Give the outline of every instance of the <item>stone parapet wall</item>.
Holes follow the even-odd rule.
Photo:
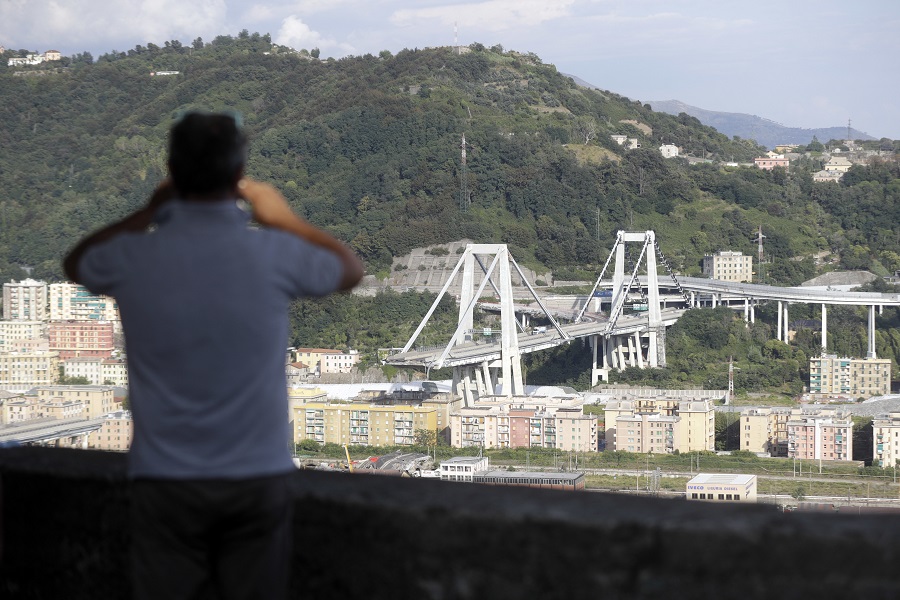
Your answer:
[[[332,599],[473,599],[688,598],[900,598],[900,582],[896,570],[900,539],[900,517],[776,513],[771,507],[718,505],[608,494],[503,488],[471,484],[321,472],[297,472],[296,529],[292,598]],[[103,452],[39,448],[0,449],[0,481],[2,485],[3,535],[0,598],[128,598],[128,498],[123,455]]]

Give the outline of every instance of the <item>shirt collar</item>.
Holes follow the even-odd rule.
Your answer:
[[[176,198],[164,204],[157,209],[154,215],[154,222],[161,224],[173,220],[226,221],[242,224],[247,223],[252,216],[239,205],[237,200],[228,200],[204,202],[200,201],[186,201]]]

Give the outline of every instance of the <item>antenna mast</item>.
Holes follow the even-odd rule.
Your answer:
[[[847,142],[852,141],[851,134],[851,119],[848,118],[847,135]]]

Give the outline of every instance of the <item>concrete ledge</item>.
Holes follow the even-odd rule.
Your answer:
[[[470,484],[319,472],[298,472],[293,597],[324,599],[379,599],[682,598],[899,598],[900,517],[776,513],[771,507],[704,504],[607,494],[500,488]],[[127,565],[127,492],[123,455],[91,451],[39,448],[0,449],[0,480],[2,484],[3,536],[0,597],[88,599],[129,597]]]

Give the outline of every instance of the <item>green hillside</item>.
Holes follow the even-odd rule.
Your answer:
[[[894,156],[866,167],[854,166],[841,183],[813,184],[812,176],[822,162],[805,158],[787,172],[723,166],[725,161],[749,161],[762,151],[753,142],[725,136],[688,115],[670,116],[611,92],[582,88],[534,55],[474,45],[462,54],[443,48],[324,60],[273,45],[268,35],[243,33],[185,46],[176,41],[93,57],[85,54],[33,67],[9,68],[0,60],[0,267],[0,281],[22,277],[26,266],[36,278],[61,279],[60,257],[82,234],[141,205],[165,172],[165,132],[182,111],[193,108],[240,111],[252,141],[249,175],[278,184],[298,211],[352,245],[366,259],[369,272],[386,274],[392,258],[416,247],[462,239],[508,243],[516,260],[562,279],[592,276],[606,257],[618,229],[655,229],[663,251],[679,271],[696,275],[703,253],[724,249],[755,253],[754,233],[761,224],[766,235],[766,282],[794,285],[823,268],[867,268],[883,275],[900,268],[900,172]],[[663,143],[677,144],[685,154],[711,161],[692,165],[682,158],[663,159],[657,149]],[[461,199],[460,143],[466,135],[468,199]],[[613,133],[637,138],[643,148],[628,151],[610,138]],[[831,262],[817,268],[811,256],[829,253]],[[367,338],[365,344],[384,344],[386,340]],[[173,75],[150,75],[158,71],[179,71]]]
[[[321,61],[272,47],[267,36],[245,35],[184,47],[176,43],[102,55],[95,63],[70,59],[66,67],[38,77],[44,65],[0,72],[0,138],[3,142],[0,258],[5,278],[15,274],[11,265],[33,266],[38,277],[59,278],[59,255],[82,233],[140,204],[164,172],[164,139],[173,118],[187,108],[240,110],[253,140],[251,175],[278,183],[300,211],[355,246],[375,272],[412,247],[464,238],[511,243],[520,260],[557,268],[594,262],[609,245],[615,230],[649,219],[664,224],[679,206],[704,200],[695,172],[677,161],[663,161],[654,147],[663,139],[695,153],[749,160],[758,148],[728,139],[694,120],[663,115],[614,94],[582,89],[534,56],[481,48],[462,55],[439,49]],[[699,255],[729,240],[707,239],[672,247],[662,234],[664,249],[685,257],[685,269],[695,268]],[[460,140],[467,135],[470,209],[460,212]],[[646,149],[626,152],[609,138],[610,133],[625,133],[639,138]],[[653,128],[651,136],[622,120],[630,119]],[[732,235],[745,243],[752,233],[748,228]],[[150,76],[156,70],[181,71],[178,75]],[[583,152],[586,134],[592,147],[606,152]]]

